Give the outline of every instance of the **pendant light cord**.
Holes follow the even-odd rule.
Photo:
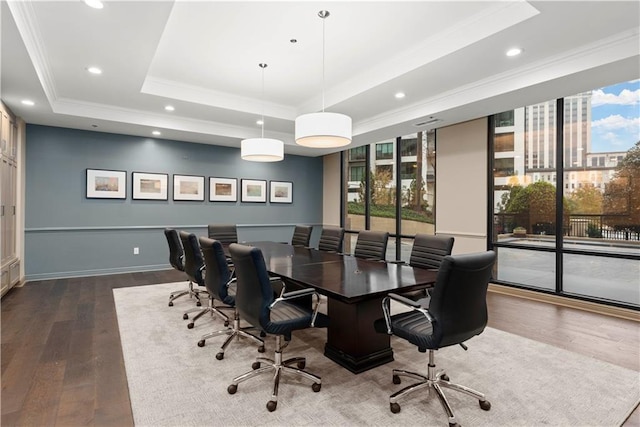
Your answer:
[[[322,37],[322,111],[324,114],[325,106],[325,19],[327,15],[328,17],[328,12],[326,16],[321,16],[323,25],[322,26],[323,30]]]
[[[261,116],[261,136],[263,140],[264,138],[264,113],[265,105],[264,76],[264,70],[267,66],[267,64],[265,63],[260,63],[259,66],[261,67],[262,71],[262,95],[261,93],[262,98],[261,105],[262,109]]]

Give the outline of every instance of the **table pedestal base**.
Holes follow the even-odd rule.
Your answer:
[[[383,316],[381,305],[382,298],[375,298],[354,303],[346,303],[329,297],[328,302],[328,314],[331,325],[328,331],[324,355],[352,372],[357,374],[389,362],[393,361],[393,352],[390,346],[390,339],[389,335],[375,332],[374,321]]]

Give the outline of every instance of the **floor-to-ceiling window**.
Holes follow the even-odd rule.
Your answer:
[[[347,150],[344,156],[345,183],[344,187],[347,191],[344,228],[354,233],[347,233],[345,241],[345,251],[352,251],[357,237],[357,232],[361,230],[388,231],[390,236],[386,259],[408,259],[412,243],[411,237],[418,233],[434,234],[435,172],[435,129],[379,142]]]
[[[493,211],[493,225],[491,245],[498,253],[496,281],[625,306],[638,307],[640,303],[640,82],[635,80],[513,110],[492,117],[492,123]]]

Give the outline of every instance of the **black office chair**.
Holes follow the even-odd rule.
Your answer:
[[[225,326],[228,326],[228,317],[223,313],[219,312],[218,308],[232,309],[234,313],[233,326],[220,330],[211,332],[203,335],[198,343],[198,347],[204,347],[206,340],[215,336],[227,334],[228,336],[222,345],[220,350],[216,355],[216,359],[221,360],[224,358],[224,352],[233,339],[243,337],[248,338],[259,345],[258,352],[265,352],[263,340],[247,332],[248,329],[256,329],[251,327],[240,328],[240,319],[238,311],[235,306],[235,298],[230,291],[230,286],[235,280],[231,274],[221,242],[200,236],[199,241],[204,258],[206,268],[205,281],[205,285],[212,301],[218,300],[227,306],[223,307],[211,308],[226,318]]]
[[[354,256],[360,258],[372,260],[385,260],[389,233],[387,232],[363,230],[358,233],[356,244],[354,251]]]
[[[178,271],[185,272],[184,261],[184,250],[177,230],[170,228],[166,228],[164,232],[169,248],[169,260],[172,267]],[[171,292],[168,304],[170,307],[174,305],[173,301],[178,298],[185,295],[196,298],[196,305],[201,305],[199,297],[193,288],[193,284],[190,279],[189,281],[187,289],[182,289]]]
[[[309,226],[295,225],[294,231],[291,242],[291,245],[296,246],[308,247],[309,245],[311,235],[313,226]]]
[[[237,226],[234,224],[208,224],[208,235],[209,239],[217,240],[224,245],[227,245],[231,243],[238,243]]]
[[[329,252],[335,252],[337,253],[342,252],[343,241],[345,232],[343,228],[329,227],[323,227],[320,237],[318,246],[318,250]]]
[[[413,301],[396,294],[390,294],[384,298],[382,304],[385,317],[374,322],[376,331],[395,335],[417,346],[420,352],[429,352],[427,371],[427,375],[397,369],[393,369],[393,384],[401,384],[401,375],[421,381],[406,387],[390,396],[390,410],[394,413],[400,412],[398,401],[412,392],[423,388],[434,389],[449,419],[450,426],[459,425],[443,392],[442,387],[462,392],[478,399],[480,407],[484,410],[489,410],[491,405],[484,394],[464,386],[452,383],[444,371],[436,371],[434,355],[436,349],[458,344],[466,350],[465,341],[483,332],[487,323],[487,314],[486,293],[496,256],[494,251],[444,257],[440,267],[428,309]],[[390,300],[396,301],[412,310],[390,316]]]
[[[235,224],[208,224],[208,237],[211,239],[220,241],[224,246],[228,246],[229,244],[238,242],[237,227]],[[230,267],[233,268],[230,256],[226,255],[227,261]]]
[[[416,234],[410,256],[409,265],[414,267],[438,270],[444,257],[451,254],[454,241],[454,237],[441,235]],[[415,301],[429,296],[428,288],[425,288],[401,293],[402,296],[409,298]]]
[[[321,378],[303,370],[306,364],[305,358],[297,357],[282,361],[282,351],[288,344],[291,338],[292,331],[313,327],[316,321],[327,324],[326,316],[317,312],[318,306],[313,310],[307,310],[288,301],[303,296],[312,295],[319,296],[312,288],[283,294],[280,298],[275,299],[263,256],[259,248],[235,244],[231,244],[229,250],[236,268],[237,280],[236,305],[242,319],[266,332],[276,336],[276,344],[274,360],[260,357],[252,364],[252,370],[233,379],[228,388],[229,394],[235,394],[240,383],[260,374],[269,372],[273,374],[273,390],[272,395],[266,406],[269,411],[274,411],[277,406],[278,387],[281,373],[290,373],[298,375],[313,381],[312,390],[317,393],[321,388]],[[268,365],[261,367],[262,362]]]
[[[190,286],[198,300],[197,306],[201,306],[200,299],[201,295],[209,297],[205,287],[204,276],[204,271],[205,267],[203,258],[197,237],[193,234],[180,230],[179,234],[184,252],[184,269],[190,281]],[[189,318],[189,313],[197,311],[199,312],[187,326],[190,329],[194,327],[194,322],[200,317],[208,312],[207,308],[195,308],[185,311],[182,318],[186,320]],[[201,287],[205,289],[199,289],[193,288],[193,283]]]
[[[187,245],[196,256],[196,265],[200,263],[199,257],[202,257],[202,261],[204,268],[204,273],[202,274],[204,285],[207,290],[209,305],[198,313],[187,326],[189,329],[193,328],[196,320],[208,313],[215,314],[222,318],[225,326],[229,326],[229,317],[220,310],[229,309],[233,310],[233,297],[229,296],[227,292],[228,285],[231,281],[231,274],[229,273],[229,277],[221,275],[224,273],[219,270],[216,265],[207,265],[207,255],[204,249],[200,244],[202,238],[194,242],[190,240]],[[218,289],[218,281],[224,280],[224,289]],[[189,310],[182,316],[185,320],[189,318],[189,313],[197,310]],[[226,305],[220,307],[216,306],[216,300]],[[225,260],[225,271],[228,272],[229,270]]]

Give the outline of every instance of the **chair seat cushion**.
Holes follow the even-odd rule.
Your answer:
[[[270,334],[288,335],[291,331],[310,327],[312,316],[312,312],[304,308],[286,301],[279,301],[270,312],[270,320],[267,324],[263,326],[264,331]]]
[[[439,349],[439,342],[433,334],[433,329],[432,325],[420,311],[411,311],[391,316],[391,328],[393,334],[410,342],[418,347],[421,352],[427,349]],[[377,332],[382,333],[387,333],[386,321],[382,318],[374,321],[374,326]]]

